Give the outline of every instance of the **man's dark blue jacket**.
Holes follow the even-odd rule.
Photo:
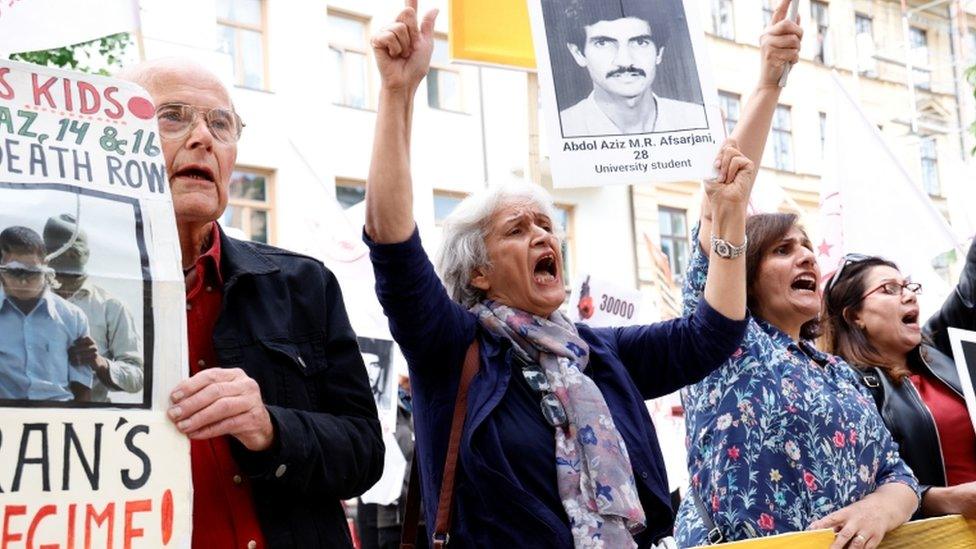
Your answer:
[[[517,381],[512,375],[510,345],[481,329],[472,313],[450,300],[420,243],[416,230],[409,240],[396,244],[376,244],[366,239],[371,248],[378,297],[388,317],[391,329],[410,366],[416,445],[425,515],[431,525],[436,509],[463,355],[475,337],[480,338],[480,370],[470,384],[456,483],[450,546],[497,548],[573,548],[573,539],[564,511],[544,502],[558,501],[555,473],[547,483],[548,473],[555,470],[554,437],[551,464],[526,458],[513,465],[503,441],[540,419],[506,407],[506,393]],[[640,548],[671,534],[674,520],[664,462],[644,400],[664,395],[703,378],[732,354],[742,339],[747,322],[729,320],[703,302],[693,316],[646,326],[597,330],[578,324],[579,334],[590,345],[590,359],[585,371],[600,388],[628,451],[641,502],[647,518],[647,529],[635,538]],[[538,470],[526,470],[527,464],[539,464]],[[531,482],[537,491],[524,489]],[[542,438],[555,436],[550,429]]]
[[[222,309],[213,333],[213,342],[222,367],[240,368],[257,382],[275,428],[275,443],[269,450],[255,454],[232,439],[235,460],[253,479],[253,497],[261,528],[269,548],[316,548],[351,547],[349,532],[340,500],[358,496],[378,480],[382,471],[384,452],[379,421],[356,338],[349,323],[338,284],[333,274],[316,260],[273,247],[229,238],[221,232],[221,273],[224,281]]]

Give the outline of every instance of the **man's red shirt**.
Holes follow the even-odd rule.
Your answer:
[[[203,440],[191,440],[191,460],[194,491],[192,547],[200,549],[237,548],[257,549],[265,547],[251,492],[250,482],[232,458],[229,435]],[[223,280],[220,271],[221,248],[217,224],[213,222],[210,247],[185,274],[188,340],[188,345],[191,376],[207,368],[219,366],[213,345],[212,334],[221,309]]]

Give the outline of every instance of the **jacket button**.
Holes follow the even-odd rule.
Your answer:
[[[256,549],[258,544],[257,543],[255,540],[249,540],[247,544],[247,549]]]
[[[644,472],[641,472],[641,477],[646,480],[648,478],[648,474],[646,471],[642,471]]]
[[[239,475],[233,475],[232,480],[235,485],[238,485],[242,484],[243,480],[241,476]]]
[[[287,466],[284,464],[280,464],[277,468],[274,473],[275,477],[277,478],[281,478],[285,474],[287,470]]]

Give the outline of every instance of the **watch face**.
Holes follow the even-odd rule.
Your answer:
[[[727,258],[731,255],[731,251],[728,244],[725,242],[716,242],[715,250],[717,254],[721,257]]]

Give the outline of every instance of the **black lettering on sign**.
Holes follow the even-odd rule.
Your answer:
[[[103,423],[95,423],[94,449],[91,463],[86,456],[74,427],[72,423],[65,423],[63,458],[62,490],[69,490],[70,481],[71,451],[72,446],[84,470],[92,490],[99,490],[100,460],[101,440]]]
[[[29,423],[24,425],[21,438],[15,474],[11,488],[11,491],[16,492],[20,489],[20,486],[23,470],[26,465],[40,465],[42,472],[42,489],[45,493],[50,491],[48,447],[48,425],[45,423]],[[35,431],[39,432],[41,437],[41,455],[38,457],[26,457],[27,447],[29,442],[31,433]]]
[[[628,319],[632,319],[635,311],[635,304],[603,294],[602,294],[599,309],[610,314],[622,317]]]
[[[144,425],[135,425],[126,435],[124,441],[126,449],[141,460],[143,467],[142,474],[134,479],[127,468],[121,471],[121,478],[124,485],[127,489],[134,490],[140,488],[148,482],[152,470],[151,462],[147,454],[135,444],[135,435],[142,433],[148,434],[150,430],[148,426]]]

